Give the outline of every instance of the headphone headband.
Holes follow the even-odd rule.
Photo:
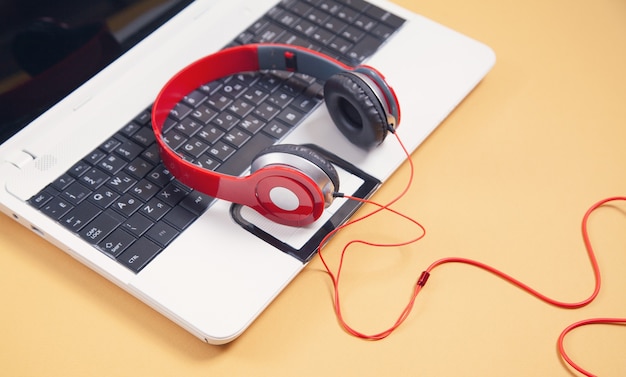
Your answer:
[[[223,174],[203,168],[183,158],[166,144],[162,131],[167,119],[171,112],[184,97],[206,83],[242,72],[266,70],[280,70],[304,74],[326,81],[334,75],[344,72],[360,72],[380,77],[373,77],[374,85],[378,87],[385,98],[378,98],[390,112],[392,118],[398,120],[399,111],[395,94],[384,82],[383,76],[371,68],[362,66],[357,68],[351,67],[323,54],[297,46],[274,44],[251,44],[224,49],[195,61],[180,71],[167,82],[158,95],[153,105],[152,114],[152,125],[162,161],[169,171],[181,182],[210,196],[248,206],[272,220],[283,224],[294,225],[305,225],[318,219],[326,205],[326,197],[318,182],[302,171],[286,166],[273,165],[262,168],[246,176],[239,177]],[[289,189],[297,198],[300,207],[294,210],[285,210],[276,206],[269,194],[273,186]]]

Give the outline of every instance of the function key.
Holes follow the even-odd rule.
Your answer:
[[[157,222],[154,226],[150,228],[146,234],[146,236],[157,243],[160,247],[165,247],[174,239],[179,235],[179,231],[167,224],[163,222]]]
[[[381,21],[393,28],[396,29],[403,25],[405,21],[404,19],[375,6],[373,6],[366,10],[366,14],[374,19]]]
[[[139,114],[134,120],[137,124],[144,126],[145,125],[149,122],[151,121],[151,113],[149,109],[147,109]]]
[[[135,132],[141,128],[141,126],[136,123],[132,122],[130,123],[129,123],[120,130],[119,133],[128,137],[132,136]]]

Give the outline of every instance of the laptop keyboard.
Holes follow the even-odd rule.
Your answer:
[[[30,199],[29,203],[101,251],[136,273],[146,266],[152,259],[209,208],[214,199],[175,180],[160,161],[151,126],[150,109],[145,109],[125,126],[48,186]],[[240,175],[246,170],[257,153],[281,140],[321,103],[323,82],[308,76],[283,72],[239,73],[201,86],[184,98],[171,113],[162,131],[168,145],[187,159],[205,168],[232,175]],[[272,42],[298,45],[322,52],[350,65],[357,65],[371,55],[403,24],[404,20],[362,0],[339,1],[325,0],[283,0],[239,35],[226,47],[250,43]]]

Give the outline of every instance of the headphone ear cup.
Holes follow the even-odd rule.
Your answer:
[[[331,117],[338,128],[352,143],[364,149],[370,149],[382,143],[387,134],[388,128],[386,112],[378,97],[366,82],[358,75],[351,72],[342,72],[329,77],[324,86],[324,94],[325,102]]]
[[[276,144],[261,151],[253,160],[251,167],[252,173],[266,166],[277,165],[289,166],[307,175],[323,187],[327,187],[325,194],[325,199],[326,205],[329,205],[333,200],[332,193],[339,191],[339,174],[333,165],[325,158],[313,149],[301,145],[283,144]]]

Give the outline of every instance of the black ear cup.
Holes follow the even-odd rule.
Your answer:
[[[251,165],[251,174],[265,166],[280,165],[288,166],[298,170],[314,180],[322,190],[325,197],[326,206],[332,202],[333,198],[332,193],[339,191],[339,176],[333,165],[325,158],[313,149],[301,145],[285,144],[276,144],[265,149],[258,154],[254,159]]]
[[[341,132],[354,144],[365,149],[370,149],[382,143],[386,136],[388,130],[387,115],[380,98],[366,81],[365,75],[353,72],[341,72],[328,79],[324,86],[324,96],[327,108],[334,122]]]

